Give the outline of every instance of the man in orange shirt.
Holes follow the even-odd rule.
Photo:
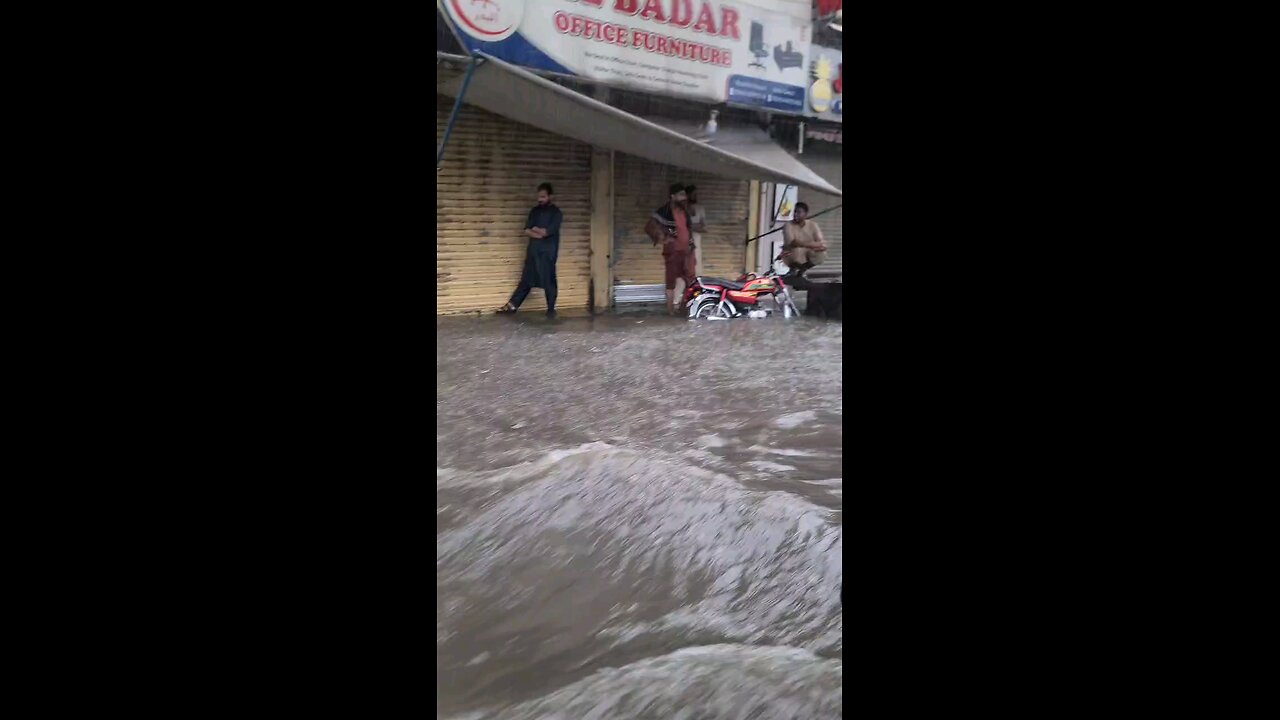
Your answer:
[[[675,287],[677,279],[684,279],[686,289],[694,282],[692,233],[687,208],[687,197],[684,185],[677,183],[670,186],[668,203],[654,211],[644,229],[655,245],[662,243],[665,268],[666,299],[669,314],[674,315],[676,311]]]

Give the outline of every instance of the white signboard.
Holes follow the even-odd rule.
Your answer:
[[[437,0],[469,49],[482,51],[519,65],[652,92],[759,107],[798,114],[806,112],[805,92],[811,81],[809,60],[811,11],[810,3],[776,0],[484,0]]]

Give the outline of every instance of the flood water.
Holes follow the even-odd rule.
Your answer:
[[[843,324],[807,318],[692,322],[655,316],[544,319],[539,312],[509,317],[437,319],[437,716],[443,718],[563,718],[572,720],[626,718],[839,718],[842,704],[842,579],[841,360]]]

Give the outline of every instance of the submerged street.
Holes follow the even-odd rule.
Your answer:
[[[506,317],[437,318],[437,715],[444,718],[839,718],[842,659],[842,324],[806,318],[691,322],[652,315],[616,315],[545,320],[539,312]]]

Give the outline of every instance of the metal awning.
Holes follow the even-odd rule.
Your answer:
[[[482,52],[477,53],[484,61],[473,71],[468,84],[464,76],[437,79],[437,92],[456,98],[466,82],[464,102],[517,121],[600,147],[620,151],[657,162],[737,179],[757,180],[796,185],[839,197],[843,194],[772,141],[765,132],[752,128],[720,127],[713,139],[695,137],[701,129],[661,120],[657,122],[633,115],[564,87]]]

